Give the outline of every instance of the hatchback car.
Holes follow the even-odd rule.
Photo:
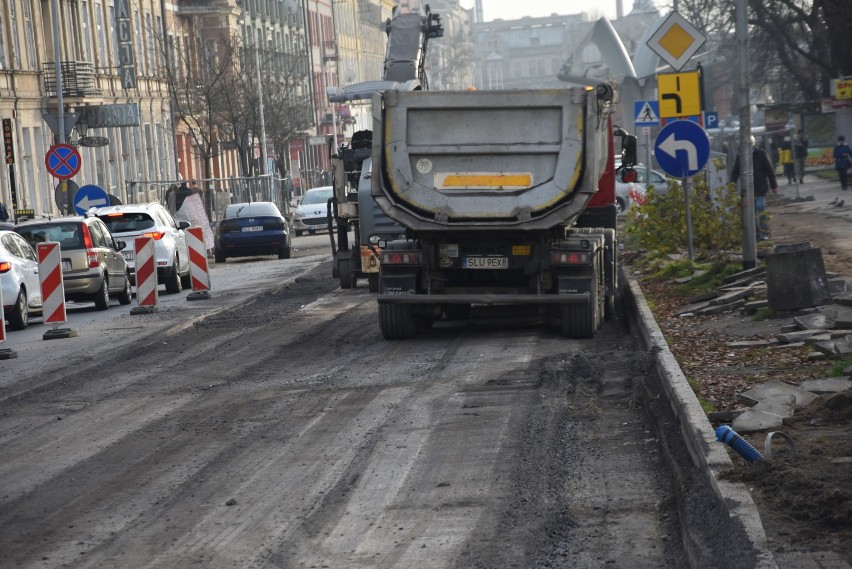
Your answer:
[[[634,182],[623,182],[619,174],[616,175],[616,204],[619,216],[623,214],[629,209],[631,204],[636,203],[641,206],[644,203],[646,191],[648,186],[653,186],[654,192],[658,195],[665,195],[668,191],[669,178],[664,174],[656,170],[650,170],[650,184],[646,179],[646,168],[642,165],[638,165],[634,167],[638,179]]]
[[[109,307],[110,297],[115,296],[121,304],[129,304],[132,299],[130,275],[126,262],[121,252],[127,246],[124,241],[114,239],[105,225],[98,217],[92,216],[81,217],[77,216],[27,222],[17,226],[16,230],[35,250],[40,242],[58,242],[60,247],[65,296],[66,300],[81,301],[93,301],[99,310],[105,310]]]
[[[134,244],[136,237],[147,236],[154,238],[156,264],[159,284],[164,284],[168,294],[178,293],[185,287],[190,287],[190,267],[188,247],[184,230],[191,226],[186,221],[176,222],[166,208],[158,203],[139,204],[117,205],[93,209],[92,213],[101,219],[107,226],[112,234],[128,243],[128,247],[122,251],[129,268],[132,281],[135,285],[135,249]]]
[[[9,323],[9,330],[21,330],[27,327],[30,313],[41,313],[42,300],[38,268],[38,258],[31,246],[19,235],[12,231],[0,230],[0,285],[4,314]]]
[[[290,259],[291,251],[286,219],[282,215],[277,206],[271,202],[233,203],[225,207],[222,218],[217,224],[214,237],[215,245],[214,254],[216,263],[223,263],[229,257],[277,254],[279,259]]]
[[[313,233],[327,229],[328,223],[327,217],[328,213],[327,202],[333,195],[333,190],[332,186],[323,186],[308,190],[305,194],[299,201],[293,213],[293,224],[295,233],[298,236],[305,232]]]

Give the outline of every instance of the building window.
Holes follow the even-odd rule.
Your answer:
[[[103,18],[102,5],[99,3],[95,3],[95,15],[97,30],[98,46],[99,46],[97,66],[101,69],[106,69],[108,66],[108,62],[106,38],[106,31],[103,22]],[[112,20],[114,15],[112,6],[110,9],[110,20]]]
[[[82,31],[85,53],[86,62],[94,63],[94,60],[92,48],[92,38],[91,36],[92,32],[90,22],[90,16],[88,8],[88,2],[85,0],[81,1]]]
[[[137,72],[144,75],[147,74],[148,67],[145,63],[145,58],[144,45],[142,36],[141,17],[139,12],[137,9],[134,14],[135,35],[134,40],[135,48],[134,50]]]
[[[36,69],[37,63],[34,33],[34,27],[32,19],[31,6],[30,2],[26,1],[22,3],[23,9],[23,13],[25,37],[27,55],[29,67],[31,69]]]
[[[7,68],[6,57],[5,34],[0,34],[0,69],[3,69]],[[5,30],[4,19],[5,13],[2,11],[0,11],[0,30]]]
[[[149,75],[155,76],[158,72],[155,47],[154,36],[153,19],[151,13],[147,13],[145,16],[146,24],[146,33],[147,62],[149,73]]]
[[[16,4],[14,0],[9,4],[10,16],[10,28],[13,32],[11,35],[13,44],[12,47],[12,52],[9,57],[9,61],[12,69],[19,69],[21,68],[19,36],[18,29],[16,9]]]

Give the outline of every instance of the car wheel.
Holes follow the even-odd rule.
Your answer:
[[[223,252],[220,252],[217,248],[214,252],[214,258],[216,263],[225,263],[226,261],[226,257]]]
[[[616,197],[616,203],[617,213],[618,215],[622,214],[626,210],[626,206],[625,202],[622,198],[618,197],[617,199]]]
[[[21,289],[11,311],[8,315],[9,325],[10,330],[22,330],[26,328],[28,324],[28,306],[26,292],[22,289]]]
[[[176,256],[165,284],[166,292],[169,294],[176,294],[182,291],[182,282],[178,270],[178,259]]]
[[[279,249],[278,254],[279,259],[291,259],[291,249],[289,243],[285,242],[285,244]]]
[[[183,289],[190,289],[192,284],[191,281],[191,269],[188,265],[187,270],[185,275],[181,277],[181,284]]]
[[[93,298],[95,305],[98,310],[108,310],[110,302],[108,278],[105,275],[101,282],[99,290],[95,293]]]
[[[303,232],[300,230],[295,230],[295,235],[297,236],[301,236]]]
[[[124,287],[122,291],[118,296],[118,300],[121,305],[127,305],[131,303],[132,299],[132,293],[130,280],[130,276],[131,275],[127,274]]]

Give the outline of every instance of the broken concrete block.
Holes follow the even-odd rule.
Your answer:
[[[809,352],[806,357],[807,361],[817,361],[822,360],[827,358],[827,354],[820,352]]]
[[[818,343],[830,341],[834,339],[829,333],[824,333],[822,334],[818,334],[808,337],[804,339],[805,344],[810,345],[814,345]]]
[[[741,299],[737,301],[726,304],[715,305],[713,306],[709,306],[695,313],[699,314],[703,314],[707,315],[718,314],[731,311],[741,307],[744,305],[745,301]]]
[[[796,397],[796,407],[802,407],[812,402],[817,396],[809,392],[794,385],[779,381],[771,381],[756,386],[743,393],[739,396],[746,404],[756,404],[762,400],[774,395],[783,394],[791,394]]]
[[[783,425],[783,420],[781,416],[775,414],[757,410],[749,409],[736,417],[732,423],[732,429],[741,434],[748,434],[778,428]]]
[[[820,342],[814,345],[814,348],[820,352],[828,356],[832,356],[832,357],[837,355],[836,346],[836,342],[833,340],[825,342]]]
[[[795,324],[789,324],[787,325],[783,325],[781,328],[781,333],[787,333],[797,331],[801,329]]]
[[[753,268],[744,270],[729,276],[723,279],[723,283],[727,284],[732,283],[744,278],[749,277],[753,277],[765,274],[765,268],[761,267],[755,267]]]
[[[798,327],[799,330],[809,330],[820,329],[822,330],[835,328],[835,314],[831,313],[817,313],[794,317],[794,322]]]
[[[824,331],[820,329],[808,329],[795,332],[782,333],[775,336],[781,343],[788,343],[802,341],[812,336],[820,334]]]
[[[842,377],[837,377],[814,380],[808,380],[799,384],[800,388],[816,394],[825,394],[838,393],[846,390],[852,388],[852,380],[847,376]]]
[[[805,342],[794,342],[785,344],[780,343],[770,347],[770,349],[779,350],[784,349],[788,349],[799,348],[805,346]]]
[[[774,252],[766,256],[766,281],[768,285],[768,297],[770,305],[777,312],[817,306],[824,303],[829,298],[826,274],[821,249],[812,247],[810,242],[786,246],[777,246]]]
[[[709,301],[711,305],[729,304],[739,300],[747,298],[756,293],[755,287],[750,287],[746,288],[741,288],[722,295]]]
[[[760,340],[751,340],[731,342],[725,345],[728,347],[734,349],[743,349],[759,347],[768,347],[773,346],[779,343],[777,339],[771,338],[772,339]]]
[[[835,354],[842,359],[847,357],[852,356],[852,341],[848,337],[843,340],[835,340]]]
[[[852,291],[848,291],[843,293],[837,294],[833,296],[833,299],[836,304],[847,306],[852,306]]]
[[[760,411],[777,415],[783,418],[788,418],[794,415],[796,407],[796,396],[789,393],[778,393],[769,396],[760,400],[751,410]]]

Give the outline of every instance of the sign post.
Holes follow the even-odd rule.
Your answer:
[[[686,215],[688,255],[691,262],[694,257],[692,234],[690,204],[690,178],[705,167],[710,155],[710,141],[706,131],[699,125],[689,120],[677,120],[667,124],[660,132],[655,143],[655,156],[662,169],[670,175],[681,178],[684,190]]]

